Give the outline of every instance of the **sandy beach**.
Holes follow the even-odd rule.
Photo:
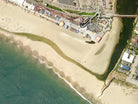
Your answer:
[[[39,17],[26,12],[22,9],[17,6],[14,6],[10,4],[7,4],[2,0],[0,2],[0,27],[1,27],[10,31],[15,32],[20,32],[31,33],[45,37],[51,40],[68,56],[72,58],[92,71],[99,74],[103,74],[106,70],[110,62],[111,57],[115,47],[118,42],[121,29],[121,20],[117,18],[113,19],[112,29],[109,33],[108,31],[103,38],[100,43],[96,44],[89,44],[85,43],[82,37],[77,34],[65,29],[61,27],[59,27],[54,24]],[[8,37],[12,37],[15,41],[20,41],[23,45],[24,46],[29,46],[32,52],[33,51],[37,51],[39,56],[42,56],[46,58],[57,70],[59,74],[64,73],[63,77],[65,78],[69,78],[70,80],[69,82],[79,90],[83,93],[86,93],[92,97],[93,98],[89,98],[94,101],[96,100],[103,103],[104,104],[137,104],[138,98],[137,99],[138,93],[138,91],[128,90],[129,91],[133,93],[127,93],[127,99],[126,96],[127,88],[121,85],[117,85],[113,82],[111,85],[99,99],[98,97],[104,84],[104,82],[103,81],[99,81],[96,77],[87,72],[78,66],[66,60],[54,51],[54,49],[49,46],[49,45],[42,42],[34,41],[31,40],[23,36],[19,36],[2,31],[0,31],[0,33],[1,33]]]
[[[79,67],[65,60],[61,57],[48,45],[44,43],[40,42],[33,41],[29,39],[28,39],[25,37],[17,36],[12,34],[6,33],[1,31],[0,33],[4,34],[9,37],[13,36],[14,41],[19,41],[23,43],[23,46],[28,46],[30,47],[32,51],[36,51],[36,49],[39,55],[40,56],[44,56],[49,61],[47,62],[51,62],[53,63],[53,67],[54,67],[59,70],[57,71],[61,74],[65,73],[64,74],[64,77],[68,77],[70,78],[70,82],[76,86],[77,88],[84,89],[81,92],[87,93],[91,95],[96,98],[99,94],[100,93],[100,89],[101,89],[104,83],[104,82],[97,80],[95,76],[93,76],[87,72],[83,70]],[[92,83],[89,83],[90,82]],[[93,90],[94,89],[96,90]]]
[[[25,12],[25,11],[17,6],[14,6],[10,4],[6,4],[2,1],[0,1],[0,14],[1,12],[0,19],[0,27],[2,27],[11,31],[16,32],[22,32],[31,33],[45,37],[51,40],[58,46],[59,46],[62,51],[68,56],[72,58],[83,65],[90,70],[96,73],[103,74],[106,70],[108,66],[113,50],[115,46],[118,41],[117,38],[118,40],[119,35],[114,35],[115,33],[120,31],[120,30],[119,26],[115,26],[113,25],[114,30],[112,30],[112,35],[108,33],[104,36],[102,40],[99,44],[95,44],[93,45],[85,43],[81,36],[77,34],[58,26],[37,16],[35,16],[30,13]],[[114,19],[114,24],[119,25],[117,21],[119,21],[116,19],[118,18]],[[104,60],[104,64],[103,62]]]
[[[111,83],[111,84],[104,93],[99,99],[101,100],[103,104],[137,104],[138,100],[138,89],[130,88],[130,86],[127,87],[123,85],[115,83]]]

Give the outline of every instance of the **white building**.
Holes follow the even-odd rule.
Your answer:
[[[125,52],[122,58],[122,60],[130,63],[133,63],[134,57],[135,56],[130,54],[126,52]]]
[[[23,6],[30,10],[34,10],[35,6],[31,3],[30,3],[25,0],[23,4]]]
[[[8,0],[15,3],[21,6],[22,6],[22,5],[24,1],[25,0]]]

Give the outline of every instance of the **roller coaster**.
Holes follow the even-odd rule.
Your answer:
[[[83,20],[80,24],[80,27],[83,28],[84,28],[90,24],[93,19],[99,15],[100,17],[100,13],[96,12],[98,13],[95,13],[95,15],[91,17],[88,17],[84,19]]]
[[[117,14],[105,15],[101,16],[101,14],[97,12],[96,14],[95,12],[95,15],[91,17],[88,17],[84,19],[83,20],[80,24],[81,29],[82,28],[86,28],[85,27],[89,25],[87,24],[90,24],[93,19],[98,16],[100,17],[109,18],[114,17],[127,18],[137,18],[138,16],[138,15],[121,15]]]

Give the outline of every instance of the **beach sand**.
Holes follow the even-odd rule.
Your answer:
[[[97,80],[98,79],[94,76],[93,76],[87,72],[83,70],[79,67],[72,63],[67,61],[61,57],[48,45],[44,43],[40,42],[33,41],[29,39],[28,39],[25,37],[18,36],[11,34],[0,31],[0,33],[4,34],[8,37],[13,37],[14,41],[19,41],[23,43],[23,46],[29,46],[32,51],[38,50],[37,51],[39,56],[44,56],[49,61],[47,62],[52,62],[53,64],[53,68],[54,66],[57,70],[58,69],[59,74],[61,74],[61,72],[64,77],[69,77],[70,79],[70,83],[74,84],[77,88],[80,88],[85,90],[81,91],[82,92],[88,93],[89,94],[96,98],[99,94],[100,93],[100,89],[101,89],[104,83],[104,82]],[[64,76],[63,74],[64,72]]]
[[[119,26],[116,26],[120,24],[117,23],[119,23],[117,18],[114,19],[116,25],[112,28],[116,28],[111,32],[113,33],[108,33],[105,35],[100,43],[94,45],[85,43],[83,38],[79,35],[63,28],[56,25],[37,16],[35,16],[30,13],[25,12],[25,11],[17,6],[14,6],[10,4],[6,4],[1,0],[0,3],[0,27],[2,27],[11,31],[16,32],[22,32],[31,33],[45,37],[51,40],[68,56],[72,58],[83,65],[90,70],[96,73],[103,74],[106,70],[110,61],[109,61],[111,57],[113,50],[115,46],[118,41],[119,34],[116,34],[116,32],[120,32]],[[96,52],[99,51],[101,52]],[[95,54],[98,53],[100,54]]]
[[[127,87],[124,85],[115,83],[111,83],[111,84],[107,90],[105,90],[104,94],[99,98],[103,103],[104,104],[137,104],[138,102],[138,89],[131,88],[129,87],[131,86]]]
[[[16,6],[14,6],[10,4],[6,4],[1,0],[0,3],[0,27],[7,29],[14,32],[22,32],[31,33],[45,37],[51,40],[58,45],[63,52],[67,55],[91,70],[92,71],[101,74],[105,72],[107,68],[115,46],[117,43],[119,39],[119,34],[121,30],[121,23],[119,19],[118,18],[114,18],[113,24],[111,32],[107,32],[103,38],[100,43],[92,45],[93,44],[86,44],[82,38],[82,37],[74,33],[57,26],[56,25],[38,17],[26,12],[22,9]],[[39,56],[45,56],[48,61],[52,63],[55,68],[58,69],[58,73],[63,75],[64,78],[70,78],[70,83],[74,84],[74,86],[78,87],[83,94],[83,92],[87,93],[93,97],[93,99],[103,102],[105,103],[103,104],[115,104],[116,99],[114,99],[114,96],[118,96],[116,98],[120,97],[120,101],[118,101],[118,104],[120,104],[125,101],[130,100],[127,102],[133,102],[133,104],[137,104],[134,93],[130,94],[129,99],[121,99],[122,96],[125,97],[125,91],[124,93],[122,87],[118,86],[113,83],[105,92],[99,99],[98,97],[102,88],[104,84],[104,82],[100,81],[94,76],[85,71],[76,65],[64,59],[54,51],[55,50],[48,45],[42,42],[34,41],[31,40],[25,37],[19,36],[1,31],[0,32],[0,33],[4,34],[9,37],[13,37],[15,41],[21,41],[23,46],[29,46],[32,51],[37,51]],[[113,99],[110,99],[110,95],[111,97]]]

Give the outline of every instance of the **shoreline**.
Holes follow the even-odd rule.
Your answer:
[[[68,79],[67,81],[66,78],[68,76],[64,76],[64,77],[59,73],[61,72],[58,73],[59,70],[55,67],[53,65],[49,65],[49,63],[47,59],[46,58],[45,56],[45,60],[43,60],[40,58],[44,56],[39,56],[38,54],[38,56],[34,54],[32,50],[28,50],[30,51],[28,52],[29,51],[24,48],[27,47],[23,45],[20,45],[19,41],[17,39],[16,41],[14,37],[12,37],[12,34],[11,36],[7,36],[6,34],[7,33],[0,30],[0,35],[4,35],[5,38],[9,39],[8,41],[11,41],[11,44],[16,43],[16,47],[19,49],[23,49],[24,51],[28,51],[24,54],[28,53],[30,53],[32,58],[34,59],[38,59],[39,64],[43,64],[48,68],[49,68],[61,79],[68,85],[69,85],[69,87],[73,89],[79,96],[90,104],[95,104],[93,103],[89,100],[86,98],[88,97],[86,97],[82,94],[81,93],[81,92],[76,89],[73,85],[73,83],[71,83],[72,79],[69,83]],[[79,89],[80,87],[78,84],[77,88]],[[30,46],[27,46],[28,47],[31,49]],[[11,39],[9,38],[13,38],[12,39]],[[7,34],[9,34],[8,32]],[[38,52],[37,50],[36,52]],[[4,33],[1,33],[2,32]]]
[[[56,72],[55,68],[56,69],[55,67],[54,69],[54,66],[48,64],[48,62],[45,56],[45,60],[43,60],[39,57],[41,56],[36,56],[32,53],[34,52],[31,52],[32,56],[32,58],[37,59],[38,59],[40,64],[45,64],[46,67],[52,69],[53,72],[60,78],[68,85],[71,87],[69,88],[72,88],[79,96],[90,104],[94,104],[92,102],[88,100],[85,96],[81,94],[82,93],[78,91],[72,84],[73,83],[71,83],[67,80],[65,78],[66,76],[63,77],[59,74],[61,73]],[[57,70],[59,71],[58,68]],[[20,48],[19,46],[18,48]],[[16,41],[15,40],[15,42],[16,42]],[[18,45],[19,45],[19,44],[18,43]],[[24,47],[24,46],[23,45],[23,47]]]
[[[48,61],[47,57],[43,56],[41,57],[45,57],[46,60],[44,61],[42,61],[40,57],[42,56],[40,55],[39,57],[39,52],[38,51],[36,52],[38,52],[38,56],[36,56],[32,53],[34,52],[32,51],[37,51],[33,49],[28,45],[31,50],[31,53],[33,58],[38,59],[41,64],[45,64],[47,66],[45,67],[52,68],[54,73],[57,75],[58,75],[58,77],[64,80],[66,84],[67,83],[77,94],[78,92],[78,95],[88,102],[90,103],[88,104],[94,104],[90,102],[92,101],[93,102],[100,102],[96,100],[100,100],[95,97],[99,95],[99,94],[95,96],[95,94],[94,96],[90,94],[88,94],[88,91],[82,92],[79,91],[79,88],[81,91],[81,88],[83,88],[87,90],[87,88],[83,87],[80,87],[80,86],[77,81],[77,89],[73,86],[73,82],[71,82],[75,80],[70,79],[72,80],[70,81],[66,80],[66,76],[67,78],[68,76],[69,75],[65,75],[66,74],[65,71],[60,71],[54,64],[56,64],[50,61]],[[27,45],[24,45],[23,41],[21,41],[21,40],[17,38],[18,39],[14,39],[17,37],[21,37],[22,39],[22,36],[19,36],[12,34],[11,37],[13,37],[14,41],[18,43],[16,44],[20,45],[17,41],[19,40],[20,41],[22,42],[22,46],[24,47]],[[92,97],[92,99],[90,100],[87,99],[87,95],[86,97],[81,93],[84,93],[85,94]],[[9,34],[9,35],[6,36],[6,34],[4,34],[6,37],[10,37],[10,34],[10,33],[6,33]],[[63,74],[59,72],[63,72],[64,75],[63,76],[60,74]],[[101,85],[101,88],[97,91],[99,92],[103,85]],[[49,62],[53,64],[52,65],[49,65]],[[7,32],[2,31],[5,33]],[[0,31],[1,33],[1,29]],[[57,73],[56,71],[57,69]],[[95,93],[91,93],[93,94]],[[69,76],[70,77],[70,74]]]
[[[92,46],[93,45],[88,45],[76,40],[76,39],[81,40],[80,38],[73,38],[70,36],[79,37],[75,35],[77,34],[73,34],[70,32],[53,25],[52,23],[48,22],[46,22],[39,17],[31,16],[30,14],[24,13],[23,12],[25,11],[18,9],[20,10],[14,11],[19,7],[15,7],[8,5],[5,10],[0,3],[0,11],[1,15],[4,20],[0,22],[0,28],[3,25],[4,28],[10,31],[15,32],[20,32],[36,34],[39,36],[42,36],[49,39],[59,46],[65,54],[74,59],[81,64],[85,65],[86,67],[90,67],[92,72],[93,71],[98,73],[102,73],[106,70],[110,63],[111,57],[114,50],[114,48],[118,42],[119,38],[120,30],[120,22],[118,18],[115,18],[112,23],[112,28],[110,32],[107,32],[100,43]],[[93,102],[97,103],[101,102],[105,104],[112,104],[116,101],[113,96],[117,96],[120,98],[126,94],[119,93],[119,91],[121,92],[123,87],[114,85],[111,84],[111,88],[109,87],[99,99],[98,96],[101,92],[101,90],[104,84],[104,82],[99,80],[94,76],[83,70],[83,69],[64,59],[58,54],[48,45],[42,42],[34,41],[24,36],[12,35],[8,34],[7,32],[7,37],[8,35],[13,37],[15,41],[19,41],[18,40],[22,42],[23,46],[29,46],[31,50],[31,54],[33,54],[33,52],[37,50],[38,54],[38,60],[43,63],[45,62],[40,60],[43,55],[46,59],[46,67],[50,66],[53,70],[53,72],[58,74],[64,79],[68,82],[82,95],[86,98]],[[10,9],[14,13],[20,14],[18,15],[14,14],[8,15],[11,13],[6,11]],[[120,101],[124,102],[125,101],[120,99],[119,103]],[[114,92],[117,90],[118,94]],[[110,94],[112,99],[110,101]],[[19,21],[18,18],[22,18]],[[81,57],[84,55],[83,59]],[[23,16],[25,16],[23,19],[22,21]],[[83,62],[86,61],[86,63]],[[106,57],[108,58],[103,58]]]
[[[68,85],[71,87],[69,88],[72,88],[82,99],[86,100],[89,104],[94,104],[85,97],[80,93],[82,92],[79,92],[75,87],[74,88],[72,84],[63,77],[57,72],[55,71],[56,67],[55,69],[54,66],[51,65],[51,67],[48,63],[46,59],[45,61],[40,58],[40,56],[37,56],[33,55],[33,54],[32,52],[32,56],[34,59],[38,59],[40,64],[45,64],[46,66],[47,67],[53,70],[54,73],[60,78]],[[57,70],[58,70],[59,69],[57,69]],[[66,76],[65,75],[65,77],[66,77]]]
[[[84,95],[82,93],[86,94],[92,97],[91,101],[92,100],[94,102],[101,102],[96,100],[100,100],[98,99],[97,98],[97,97],[99,94],[100,91],[103,85],[104,84],[100,85],[100,89],[97,89],[96,93],[98,93],[98,94],[92,93],[89,94],[88,91],[89,93],[89,89],[79,84],[77,85],[77,89],[74,87],[76,89],[75,92],[77,91],[77,94],[79,91],[79,95],[83,95],[81,97]],[[57,69],[60,69],[53,64],[56,64],[54,62],[50,61],[48,61],[48,59],[47,58],[46,66],[49,66],[49,62],[50,62],[54,65],[51,66],[49,67],[52,68],[53,68],[53,72],[57,72],[55,70],[56,68],[59,72],[58,74],[58,72],[54,74],[57,74],[59,76],[60,75],[64,80],[65,78],[67,84],[69,84],[69,85],[71,88],[70,84],[71,85],[73,86],[73,82],[72,81],[74,81],[75,80],[71,79],[71,82],[68,81],[66,79],[66,77],[70,76],[72,79],[71,75],[66,75],[67,73],[68,72],[61,70],[63,71]],[[20,36],[12,34],[13,35],[9,35],[11,34],[9,33],[6,34],[10,34],[6,36],[12,36],[13,38],[17,38],[13,40],[17,41],[18,41],[18,40],[22,42],[24,45],[24,46],[31,46],[31,44],[30,44],[25,45],[24,43],[29,40],[27,39],[23,39],[23,41],[20,39],[24,37],[25,36]],[[93,80],[93,83],[97,84],[102,82],[98,81],[100,80],[95,81],[97,80]],[[81,88],[84,88],[85,90],[85,92],[80,92],[79,89],[81,90]],[[65,75],[62,77],[62,74],[61,76],[60,73],[61,72],[63,72]],[[76,81],[74,82],[81,83],[80,81]],[[85,98],[84,100],[88,98],[86,97],[82,97]],[[84,72],[83,71],[82,68],[80,71]],[[89,76],[93,77],[95,76],[91,75]],[[29,48],[32,49],[32,52],[33,50],[31,47]],[[48,58],[46,56],[43,57]],[[84,79],[86,79],[86,80],[90,77]],[[28,39],[31,41],[33,40]],[[39,50],[38,54],[40,52]],[[42,56],[44,55],[39,55],[41,56]],[[89,73],[87,72],[86,72],[87,74]],[[88,83],[87,83],[88,85],[90,84]],[[37,57],[40,58],[39,56]],[[3,32],[5,33],[7,32]],[[33,51],[32,53],[33,55]],[[92,104],[91,102],[90,104]],[[19,37],[21,38],[18,38]]]
[[[44,64],[45,66],[46,67],[52,70],[58,77],[59,78],[63,80],[68,86],[69,84],[69,87],[75,91],[75,94],[76,92],[79,96],[90,104],[94,104],[85,97],[74,87],[73,86],[72,84],[63,77],[60,75],[61,74],[55,71],[56,68],[53,68],[55,67],[51,65],[51,67],[48,63],[47,60],[43,60],[42,61],[41,56],[38,56],[34,55],[33,51],[31,49],[28,53],[28,49],[26,53],[24,52],[22,52],[26,54],[29,53],[31,54],[31,58],[36,59],[38,59],[38,63],[40,64]],[[25,51],[27,50],[25,48],[26,46],[20,45],[21,44],[17,41],[13,39],[15,38],[11,39],[10,38],[12,37],[8,36],[8,38],[5,34],[1,33],[1,30],[0,33],[0,37],[4,38],[2,37],[5,36],[3,37],[8,39],[9,42],[10,40],[10,44],[14,45],[15,42],[16,44],[15,43],[16,48],[20,49],[18,50],[23,49]],[[26,47],[28,47],[31,48],[28,46]]]

